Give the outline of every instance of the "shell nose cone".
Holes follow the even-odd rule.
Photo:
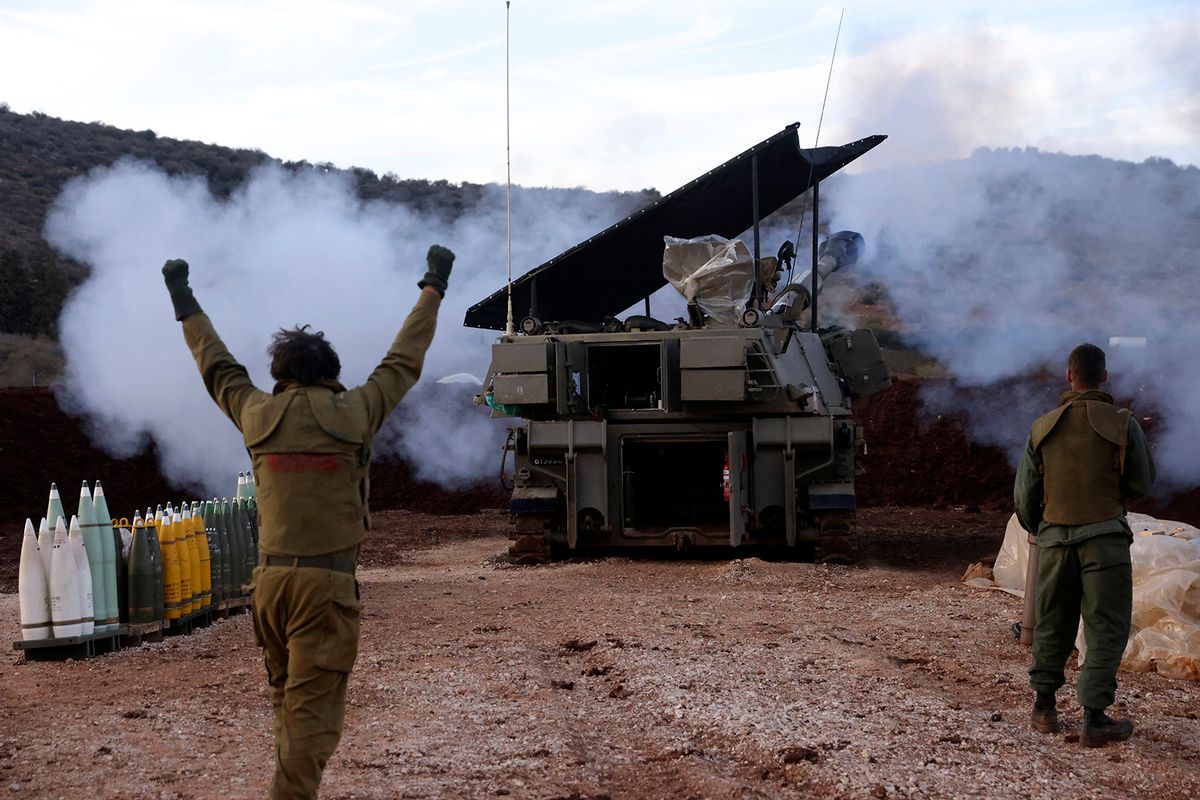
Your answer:
[[[82,606],[77,577],[78,572],[74,550],[68,545],[66,525],[60,516],[56,523],[51,568],[49,575],[52,629],[54,637],[77,636],[83,634],[82,621]]]
[[[42,556],[47,577],[50,573],[54,541],[54,537],[51,531],[49,523],[44,516],[39,523],[37,542]]]
[[[75,582],[80,601],[83,636],[94,633],[94,589],[92,578],[91,558],[87,552],[83,539],[79,518],[73,514],[70,524],[69,545],[74,555],[76,569]]]
[[[55,525],[58,518],[66,516],[62,503],[61,496],[55,483],[51,483],[47,507],[46,516],[51,526]]]
[[[50,620],[50,604],[48,578],[44,560],[39,552],[39,548],[31,519],[26,519],[20,555],[18,580],[19,604],[22,640],[38,640],[47,638],[51,635]]]

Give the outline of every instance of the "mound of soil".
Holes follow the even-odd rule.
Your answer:
[[[373,510],[399,509],[430,514],[469,514],[482,510],[507,508],[509,494],[502,491],[496,478],[488,483],[461,490],[448,490],[434,483],[415,479],[408,463],[378,459],[371,466],[371,482],[370,503]]]
[[[855,403],[855,418],[863,427],[868,450],[863,465],[866,471],[856,481],[859,503],[864,506],[927,506],[938,508],[953,506],[976,506],[990,510],[1010,509],[1014,474],[1002,449],[973,442],[962,421],[954,417],[942,416],[931,422],[924,421],[919,393],[919,381],[897,381],[890,389]]]
[[[51,391],[42,387],[0,389],[0,470],[5,482],[0,488],[0,519],[9,522],[44,512],[50,482],[57,481],[68,510],[72,507],[82,481],[101,479],[114,510],[157,505],[180,493],[159,474],[157,454],[154,449],[132,459],[115,459],[91,444],[80,419],[68,415],[59,408]],[[498,487],[483,486],[463,491],[446,490],[436,484],[415,480],[407,463],[378,462],[372,466],[372,508],[384,509],[401,508],[417,512],[463,514],[500,506],[507,500]]]
[[[69,416],[59,408],[52,393],[44,387],[0,389],[0,475],[4,476],[0,490],[0,515],[6,535],[10,525],[23,524],[25,517],[32,517],[35,524],[45,511],[50,483],[57,482],[66,508],[73,509],[82,481],[101,479],[114,513],[124,514],[121,510],[159,504],[178,493],[159,473],[154,449],[132,459],[115,459],[92,445],[79,419]]]
[[[868,452],[863,464],[867,472],[855,481],[860,506],[916,506],[940,509],[956,506],[989,511],[1011,511],[1014,472],[1003,449],[973,441],[964,418],[956,415],[932,415],[922,404],[922,389],[928,387],[960,391],[941,379],[934,381],[900,380],[887,390],[855,403],[855,418],[864,426]],[[1130,504],[1129,510],[1200,526],[1200,487],[1180,494],[1145,499]],[[1029,417],[1051,407],[1058,395],[1060,379],[1055,375],[1048,383],[1045,376],[1032,376],[1011,386],[1013,394],[1035,397]],[[1158,417],[1143,418],[1142,424],[1152,444],[1162,423]],[[1138,407],[1148,406],[1145,398],[1138,398]],[[1117,402],[1128,407],[1129,398]]]

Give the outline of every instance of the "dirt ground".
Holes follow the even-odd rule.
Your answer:
[[[325,775],[324,798],[453,798],[1098,797],[1200,797],[1200,685],[1123,672],[1117,712],[1133,717],[1140,729],[1130,742],[1090,751],[1076,743],[1080,712],[1068,690],[1059,695],[1066,729],[1058,735],[1033,734],[1026,725],[1030,695],[1024,679],[1029,653],[1008,633],[1020,603],[1004,593],[966,589],[957,581],[969,561],[999,549],[1005,514],[884,508],[861,511],[864,565],[846,568],[729,558],[685,559],[612,555],[534,567],[505,564],[504,518],[497,513],[451,516],[382,512],[363,554],[363,646],[351,680],[346,734]],[[263,797],[272,767],[269,704],[249,619],[243,614],[194,634],[84,662],[25,664],[15,651],[0,659],[0,791],[15,797]],[[16,632],[17,596],[2,595],[0,617]]]

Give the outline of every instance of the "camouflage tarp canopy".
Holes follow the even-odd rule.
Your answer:
[[[765,217],[886,139],[880,134],[840,146],[804,149],[799,146],[798,122],[589,239],[578,244],[513,281],[513,310],[518,319],[530,313],[535,282],[538,317],[546,320],[599,322],[630,307],[666,284],[661,270],[665,235],[688,238],[711,234],[732,238],[753,225],[752,157],[757,155],[760,217]],[[506,293],[503,287],[466,311],[465,326],[503,330],[506,319]]]

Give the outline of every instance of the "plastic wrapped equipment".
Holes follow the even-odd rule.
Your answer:
[[[1179,522],[1165,521],[1139,514],[1129,514],[1127,518],[1134,535],[1131,551],[1133,586],[1131,633],[1120,668],[1131,671],[1156,671],[1170,678],[1200,681],[1200,529]],[[1022,597],[1029,550],[1026,533],[1013,515],[1008,524],[1003,544],[995,562],[993,573],[997,588]],[[1081,630],[1076,641],[1081,663],[1086,657],[1086,647]]]
[[[1003,542],[993,567],[993,574],[996,587],[1019,597],[1023,597],[1029,554],[1028,534],[1013,514],[1008,521]]]
[[[730,240],[714,234],[690,239],[664,237],[663,275],[684,297],[688,303],[695,303],[711,319],[721,324],[736,325],[752,293],[754,279],[754,260],[746,244],[740,240]]]

